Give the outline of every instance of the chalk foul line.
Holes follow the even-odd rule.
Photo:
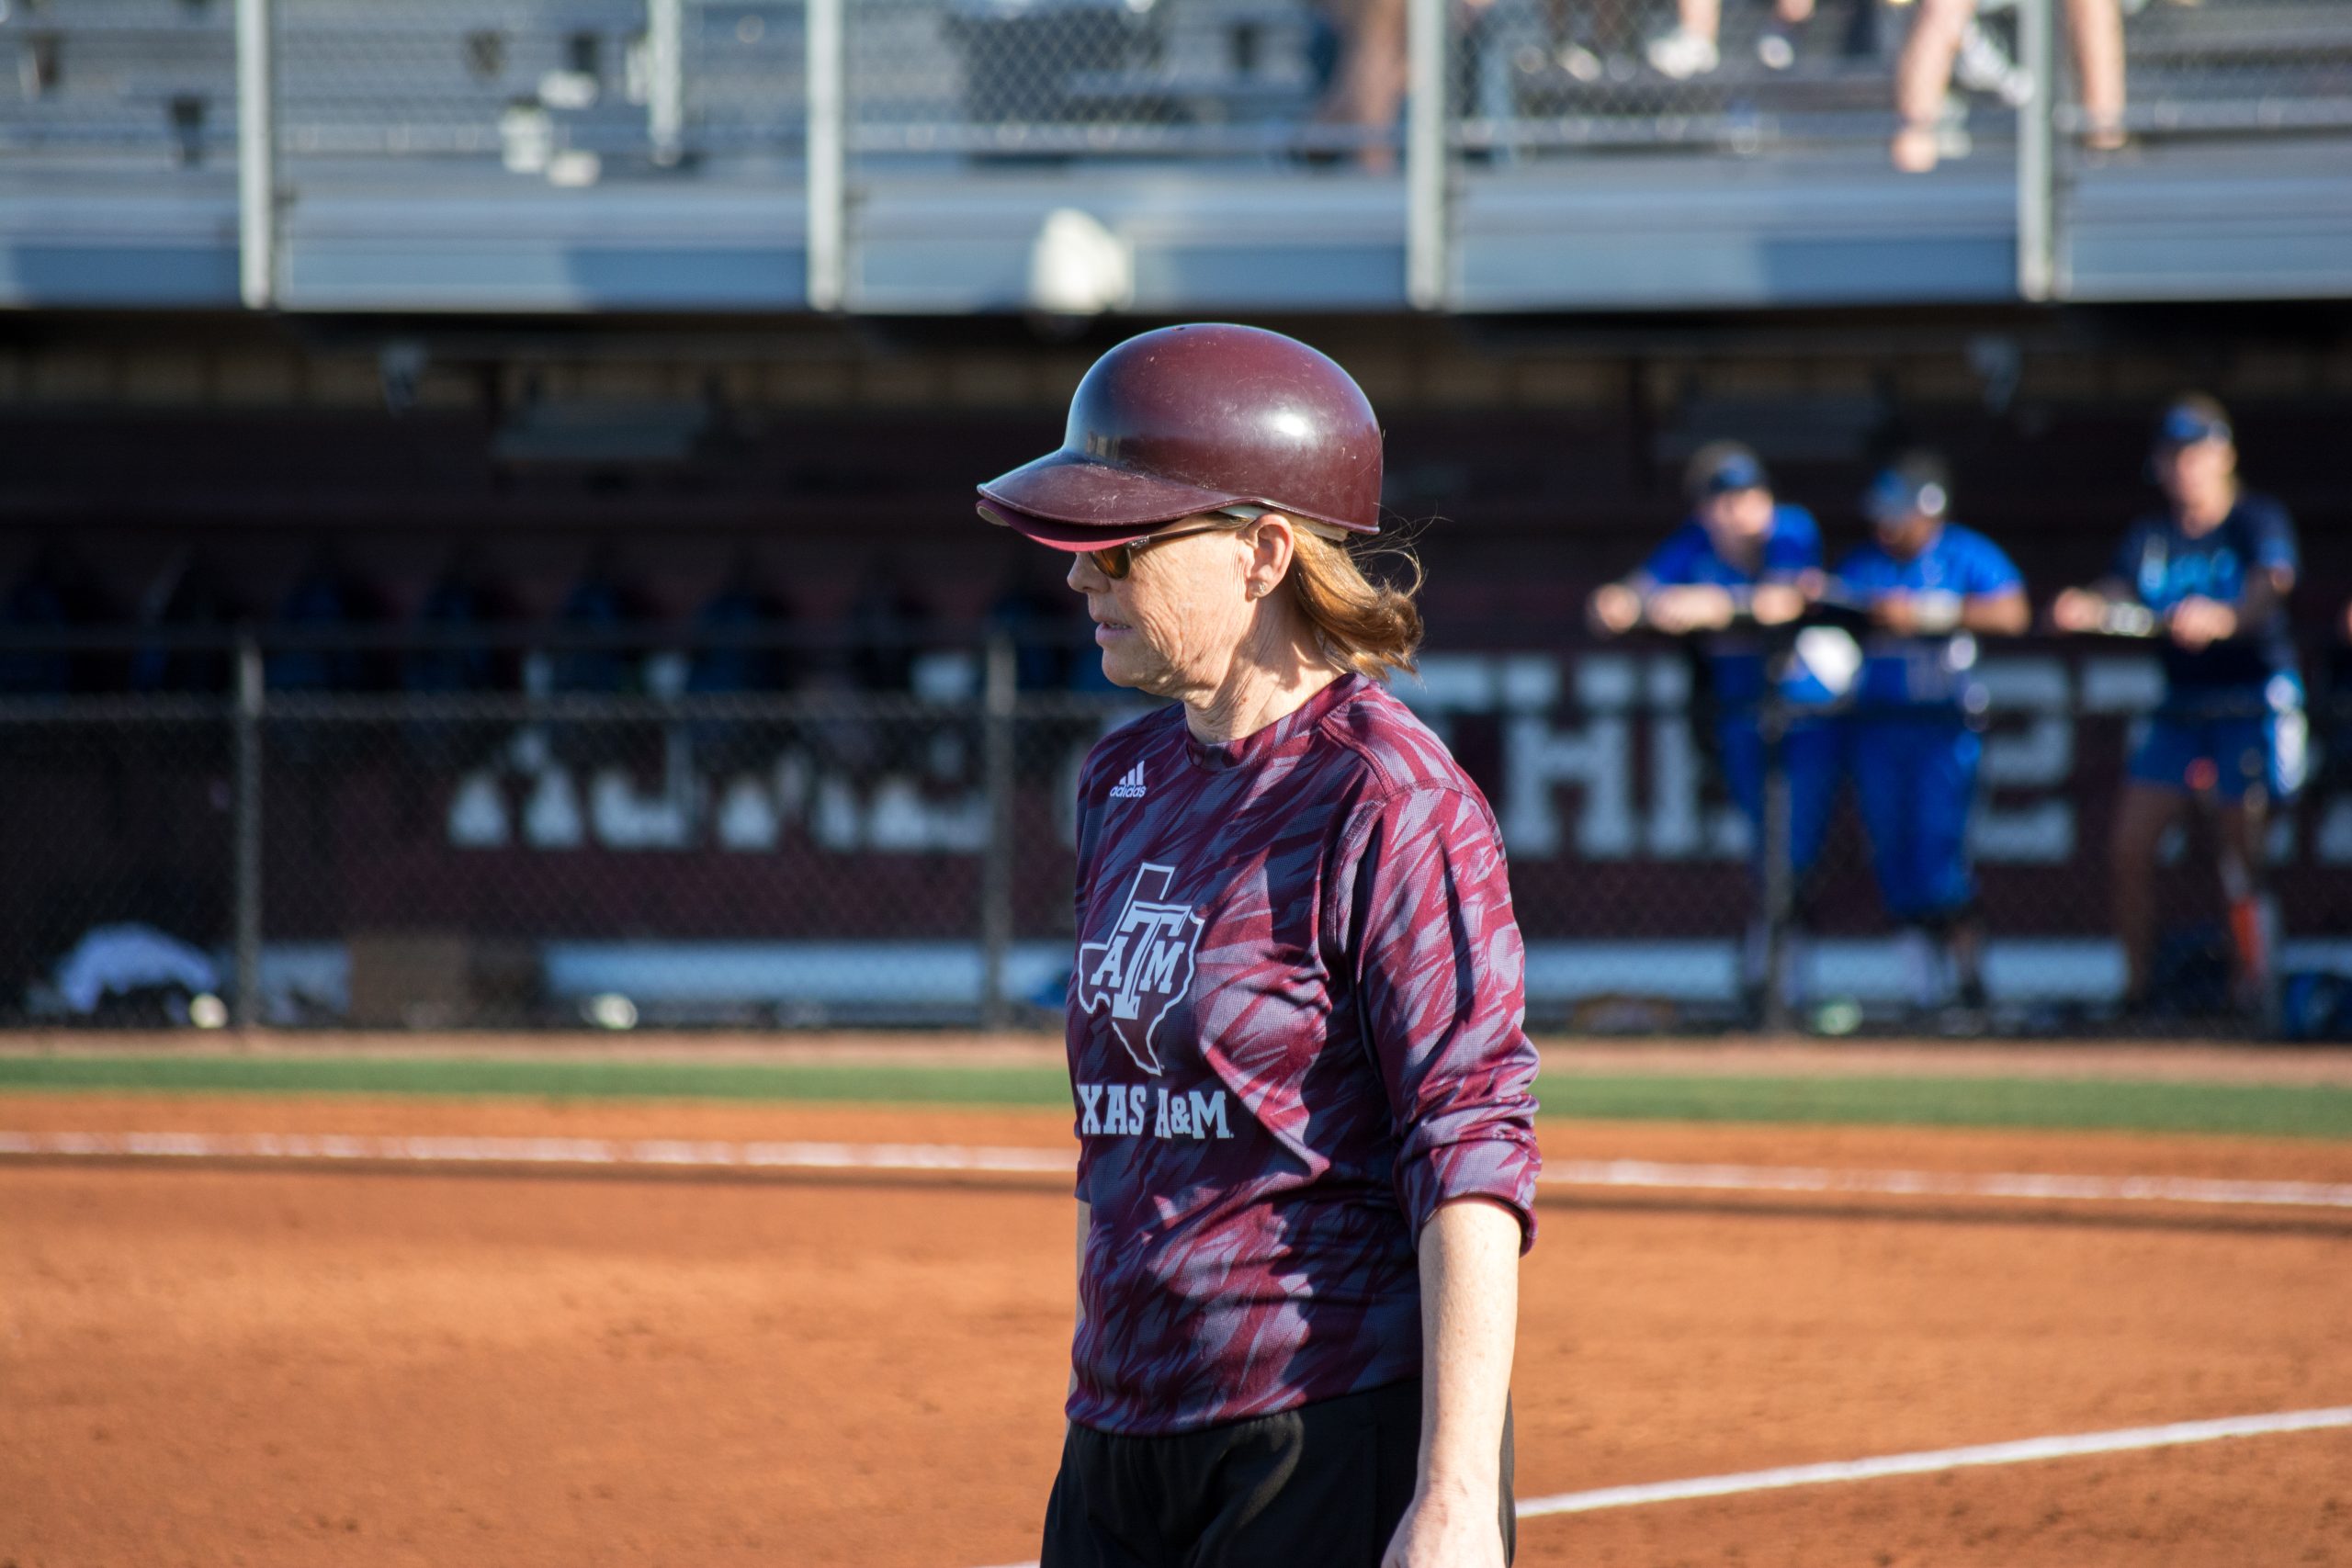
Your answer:
[[[1069,1174],[1074,1167],[1071,1156],[1051,1150],[922,1145],[471,1136],[62,1132],[34,1134],[0,1131],[0,1156],[175,1160],[266,1160],[451,1165],[529,1165],[724,1170],[762,1168]]]
[[[1524,1518],[1667,1502],[1708,1498],[1840,1482],[1860,1481],[2179,1446],[2239,1438],[2352,1427],[2352,1406],[2338,1406],[2037,1438],[1765,1470],[1679,1481],[1605,1488],[1521,1500],[1516,1512]]]
[[[787,1169],[1069,1175],[1074,1158],[1061,1150],[922,1144],[469,1136],[0,1131],[0,1156],[585,1167],[724,1170]],[[2352,1209],[2352,1184],[2174,1177],[1945,1172],[1667,1163],[1624,1160],[1550,1162],[1541,1178],[1545,1186],[1598,1189],[1748,1192]]]
[[[2352,1406],[2337,1406],[2036,1438],[1756,1471],[1669,1482],[1611,1487],[1519,1500],[1515,1511],[1521,1520],[1662,1503],[1715,1498],[1834,1483],[1863,1481],[2105,1454],[2137,1451],[2242,1438],[2352,1427]],[[1004,1568],[1039,1568],[1035,1561],[1001,1565]]]
[[[2144,1201],[2236,1205],[2275,1205],[2352,1208],[2352,1184],[2208,1179],[2139,1175],[2112,1176],[2025,1173],[1973,1173],[1661,1163],[1634,1160],[1546,1163],[1542,1180],[1548,1184],[1605,1188],[2109,1201]]]

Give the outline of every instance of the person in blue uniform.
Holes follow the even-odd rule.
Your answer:
[[[2211,803],[2235,957],[2237,1002],[2251,1010],[2266,1004],[2277,924],[2258,884],[2267,807],[2292,796],[2303,780],[2306,728],[2287,604],[2300,567],[2292,519],[2278,502],[2242,487],[2231,421],[2214,400],[2195,394],[2179,397],[2164,412],[2155,434],[2151,468],[2167,500],[2165,510],[2132,525],[2107,576],[2088,587],[2067,590],[2052,605],[2052,623],[2063,632],[2152,634],[2161,637],[2166,693],[2131,757],[2110,843],[2115,919],[2126,963],[2125,1010],[2140,1010],[2148,1001],[2156,934],[2155,864],[2159,841],[2195,797]]]
[[[1766,632],[1795,623],[1806,611],[1810,590],[1818,586],[1823,558],[1818,525],[1805,508],[1777,502],[1761,461],[1747,446],[1720,441],[1701,448],[1685,470],[1691,513],[1635,571],[1594,592],[1588,611],[1595,629],[1614,636],[1640,627],[1698,639],[1710,691],[1715,755],[1731,796],[1750,825],[1761,864],[1766,757],[1759,716],[1768,683],[1768,663],[1779,667],[1778,692],[1796,715],[1785,731],[1781,752],[1790,785],[1790,867],[1800,887],[1819,854],[1838,780],[1838,734],[1826,718],[1804,716],[1834,701],[1833,682],[1795,655],[1767,660]],[[1752,999],[1762,978],[1762,932],[1750,928],[1742,980]]]
[[[2030,615],[2021,576],[2005,553],[1983,535],[1948,520],[1951,482],[1941,461],[1922,452],[1904,457],[1880,472],[1863,500],[1873,537],[1843,558],[1835,575],[1835,590],[1867,612],[1871,622],[1853,716],[1846,723],[1847,755],[1885,911],[1914,940],[1914,1001],[1930,1008],[1952,1002],[1973,1011],[1984,1007],[1983,931],[1966,840],[1983,744],[1977,728],[1985,697],[1973,677],[1977,634],[2016,635],[2028,629]]]

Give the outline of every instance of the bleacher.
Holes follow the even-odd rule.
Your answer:
[[[101,6],[13,8],[0,22],[0,39],[15,66],[14,93],[0,93],[0,151],[18,159],[146,169],[171,163],[189,167],[234,151],[236,133],[234,52],[231,6],[222,0],[110,0]]]
[[[2145,6],[2126,26],[2126,54],[2132,100],[2126,121],[2136,130],[2153,133],[2257,131],[2293,128],[2352,128],[2352,6],[2284,0],[2234,0],[2229,4],[2184,5],[2168,2]]]
[[[806,14],[798,0],[681,1],[675,125],[666,132],[649,0],[276,0],[277,116],[287,303],[297,308],[801,309]],[[859,0],[846,9],[852,309],[1001,310],[1025,303],[1030,249],[1047,213],[1074,206],[1128,236],[1139,310],[1298,304],[1319,290],[1334,310],[1402,306],[1403,184],[1359,170],[1350,152],[1379,130],[1324,123],[1315,112],[1341,37],[1306,0]],[[1451,301],[1469,310],[2016,299],[2013,113],[1996,93],[1959,94],[1976,154],[1927,178],[1887,171],[1891,65],[1910,10],[1889,0],[1824,0],[1781,70],[1758,60],[1761,0],[1725,6],[1719,69],[1676,82],[1648,65],[1642,46],[1673,14],[1664,0],[1494,0],[1453,27]],[[2061,285],[2083,298],[2352,293],[2352,7],[2335,0],[2147,0],[2126,7],[2132,156],[2101,163],[2071,153],[2071,84],[2059,74]],[[0,13],[0,42],[18,69],[0,105],[0,302],[134,304],[144,275],[158,303],[232,303],[236,76],[232,0],[52,0]],[[2222,237],[2189,206],[2218,191],[2247,265],[2233,286],[2193,254]],[[401,244],[435,254],[401,292]],[[2012,15],[1985,15],[1996,45],[2015,51]],[[2157,217],[2175,194],[2177,234]]]

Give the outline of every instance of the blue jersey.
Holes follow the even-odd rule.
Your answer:
[[[1668,537],[1634,576],[1634,582],[1645,588],[1708,585],[1735,589],[1751,588],[1760,582],[1789,582],[1803,571],[1820,568],[1823,559],[1818,528],[1811,513],[1800,506],[1776,505],[1758,572],[1748,573],[1723,558],[1702,524],[1690,519]],[[1751,705],[1760,699],[1764,686],[1763,642],[1752,629],[1712,634],[1704,642],[1716,702],[1725,706]],[[1782,682],[1782,695],[1792,702],[1817,704],[1830,701],[1831,694],[1792,660],[1790,674]]]
[[[2161,615],[2193,595],[2237,605],[2251,576],[2261,569],[2297,570],[2300,558],[2292,522],[2283,507],[2267,498],[2243,492],[2221,525],[2191,538],[2170,514],[2143,519],[2129,531],[2112,566],[2110,575],[2127,584],[2143,604]],[[2296,661],[2286,605],[2278,603],[2258,625],[2242,625],[2240,636],[2192,652],[2168,641],[2162,646],[2166,676],[2172,694],[2264,688],[2275,676],[2293,674]]]
[[[2021,575],[2005,553],[1982,534],[1948,522],[1924,549],[1908,559],[1897,559],[1874,540],[1855,549],[1840,564],[1836,578],[1846,593],[1869,607],[1892,592],[1955,594],[1963,598],[2002,594],[2023,589]],[[1974,639],[1966,634],[1901,637],[1879,631],[1868,637],[1858,696],[1862,705],[1957,703],[1964,693],[1975,656]]]

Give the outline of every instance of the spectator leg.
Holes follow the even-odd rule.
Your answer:
[[[1800,907],[1804,903],[1804,886],[1819,858],[1836,801],[1838,787],[1841,775],[1839,738],[1836,728],[1829,724],[1816,723],[1793,727],[1784,739],[1784,753],[1790,779],[1792,868],[1798,880]]]
[[[1976,895],[1965,841],[1981,753],[1981,739],[1967,730],[1922,724],[1915,727],[1918,755],[1916,766],[1920,782],[1914,827],[1917,899],[1926,911],[1941,917],[1972,905]]]
[[[2109,845],[2114,921],[2126,963],[2126,1009],[2144,1005],[2151,978],[2158,922],[2155,903],[2155,862],[2160,838],[2180,818],[2188,797],[2176,791],[2137,782],[2127,784],[2119,804]]]
[[[1744,716],[1716,720],[1716,759],[1728,794],[1747,823],[1751,840],[1750,877],[1759,893],[1740,948],[1739,975],[1740,1001],[1743,1016],[1752,1022],[1760,1019],[1766,981],[1770,943],[1760,892],[1764,880],[1765,835],[1762,816],[1764,748],[1753,719]],[[1796,816],[1792,787],[1792,840]]]
[[[1938,132],[1954,63],[1963,34],[1977,11],[1977,0],[1919,0],[1910,32],[1898,57],[1894,75],[1894,106],[1901,122],[1890,150],[1893,163],[1904,172],[1923,173],[1932,169],[1938,161]]]
[[[1317,117],[1327,123],[1358,127],[1371,132],[1386,133],[1396,125],[1407,83],[1406,0],[1338,0],[1330,8],[1342,38],[1334,85]],[[1378,174],[1394,170],[1396,152],[1383,136],[1367,143],[1357,156],[1363,168]]]
[[[1967,835],[1982,751],[1981,738],[1965,728],[1920,728],[1921,775],[1925,784],[1918,815],[1917,846],[1917,895],[1943,942],[1962,1004],[1973,1007],[1981,1001],[1983,931],[1975,911],[1976,890],[1968,852]]]
[[[1985,938],[1983,921],[1972,909],[1954,918],[1946,930],[1945,942],[1951,961],[1962,1007],[1981,1007],[1984,1003],[1983,961]]]
[[[2262,861],[2267,824],[2267,803],[2261,790],[2251,791],[2242,801],[2218,803],[2214,813],[2217,850],[2236,968],[2235,979],[2241,1006],[2259,1006],[2268,984],[2273,958],[2268,919],[2263,908]]]
[[[2121,15],[2118,0],[2066,0],[2067,19],[2079,75],[2082,104],[2087,123],[2085,142],[2093,149],[2112,150],[2123,144],[2122,115],[2125,104],[2125,66]]]
[[[1849,751],[1850,771],[1857,783],[1856,799],[1870,844],[1873,873],[1887,918],[1898,922],[1910,919],[1908,892],[1913,881],[1912,865],[1917,852],[1912,830],[1917,813],[1912,771],[1896,740],[1894,723],[1862,721],[1854,724]]]

